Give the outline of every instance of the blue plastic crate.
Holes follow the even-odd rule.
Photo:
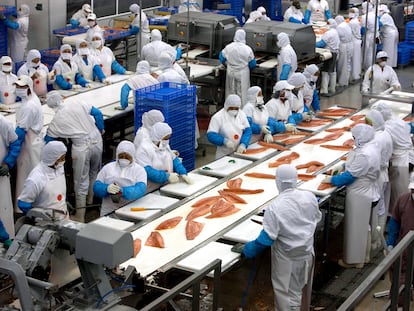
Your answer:
[[[0,6],[0,13],[6,16],[7,17],[11,15],[16,15],[17,13],[16,7],[15,6],[1,5]]]
[[[171,14],[177,14],[178,12],[178,6],[175,6],[171,7],[161,7],[156,9],[156,11],[165,12],[167,12]]]
[[[409,43],[414,43],[414,21],[413,21],[406,23],[405,41]]]
[[[67,26],[66,27],[60,28],[53,30],[53,34],[58,35],[67,36],[71,36],[80,34],[88,32],[87,31],[87,29],[83,27],[79,27]]]

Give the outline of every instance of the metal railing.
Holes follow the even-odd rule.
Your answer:
[[[353,310],[376,284],[381,277],[392,267],[394,272],[392,276],[392,285],[390,292],[390,302],[386,305],[386,310],[396,311],[398,307],[398,299],[401,292],[403,296],[403,311],[410,311],[410,294],[411,290],[403,290],[407,288],[411,289],[413,278],[414,231],[410,231],[367,277],[345,301],[342,305],[338,307],[337,311],[342,311]],[[401,288],[399,282],[400,277],[402,260],[403,255],[406,255],[406,262],[405,281]]]

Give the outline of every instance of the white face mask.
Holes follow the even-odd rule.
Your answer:
[[[314,76],[314,75],[310,77],[310,79],[312,82],[316,82],[318,80],[318,76]]]
[[[37,69],[39,67],[40,63],[41,62],[36,63],[32,62],[30,64],[32,68],[33,68]]]
[[[236,118],[236,117],[238,114],[238,110],[230,110],[226,111],[233,117]]]
[[[61,56],[63,60],[71,60],[72,58],[72,54],[70,53],[62,53]]]
[[[354,18],[355,17],[355,13],[349,13],[349,18]]]
[[[63,162],[59,162],[59,163],[55,165],[55,168],[56,170],[64,167],[65,161],[61,161]]]
[[[16,88],[15,92],[18,97],[22,98],[22,99],[27,97],[28,96],[28,92],[26,91],[29,89],[20,89]]]
[[[92,46],[95,48],[99,48],[101,45],[101,41],[99,40],[95,41],[92,41]]]
[[[159,150],[166,150],[169,146],[169,140],[161,140],[159,146]]]
[[[386,61],[383,61],[378,64],[382,67],[385,67],[386,65]]]
[[[2,67],[2,71],[6,73],[10,73],[12,70],[12,66],[10,65],[3,65]]]
[[[256,104],[260,105],[264,103],[264,101],[263,96],[257,96],[256,100]]]
[[[122,168],[125,168],[126,167],[131,163],[130,160],[126,159],[118,159],[119,166]]]
[[[80,48],[79,50],[79,54],[83,56],[85,55],[89,55],[90,53],[89,48]]]
[[[95,26],[95,21],[88,21],[89,28],[90,26],[91,28]]]

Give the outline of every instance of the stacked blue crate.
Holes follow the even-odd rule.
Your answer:
[[[203,2],[203,11],[205,12],[209,12],[213,13],[220,14],[235,16],[238,20],[241,26],[242,25],[243,25],[245,21],[244,12],[244,0],[223,0],[219,1],[207,0]],[[230,8],[228,9],[215,9],[216,5],[221,3],[222,4],[230,4]]]
[[[8,31],[4,21],[0,20],[0,57],[8,55]],[[16,15],[16,7],[14,6],[0,5],[0,14],[4,14],[7,18],[11,15]]]
[[[188,171],[193,170],[195,165],[195,132],[196,110],[196,87],[192,85],[181,84],[168,82],[161,83],[136,90],[135,97],[136,102],[135,109],[135,133],[142,124],[142,114],[153,109],[159,110],[163,113],[166,123],[168,123],[172,129],[172,135],[170,139],[170,145],[173,150],[178,150],[180,156],[183,160],[183,164]]]
[[[411,51],[410,47],[403,42],[402,42],[398,44],[398,54],[397,63],[399,66],[403,66],[409,64],[411,59]]]
[[[40,50],[41,58],[41,62],[46,65],[49,69],[50,70],[53,66],[60,56],[60,50],[58,47],[54,47],[48,49]]]
[[[409,63],[414,61],[414,21],[413,21],[406,23],[406,26],[405,41],[398,44],[398,62],[397,60],[398,65],[405,65]],[[400,59],[401,57],[401,61],[400,63]]]
[[[272,20],[281,21],[283,21],[282,2],[279,0],[253,0],[252,5],[252,9],[255,10],[259,7],[262,6],[266,9],[266,13],[268,17]]]

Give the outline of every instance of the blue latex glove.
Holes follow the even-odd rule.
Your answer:
[[[224,143],[224,137],[220,134],[216,132],[207,132],[207,137],[209,142],[217,146],[222,146]]]
[[[311,12],[310,10],[306,10],[305,13],[303,21],[305,24],[308,24],[310,20]]]
[[[182,49],[178,47],[176,49],[176,60],[179,60],[182,56]]]
[[[249,146],[252,134],[252,129],[249,127],[248,127],[243,130],[243,133],[240,140],[240,144],[244,144],[245,146]]]
[[[10,19],[6,19],[5,18],[4,23],[7,27],[11,29],[16,30],[19,28],[19,24],[16,22],[10,20]]]
[[[111,68],[115,73],[120,74],[125,74],[126,70],[126,69],[119,64],[116,60],[114,60],[111,65]]]
[[[348,172],[347,170],[342,173],[334,176],[332,176],[331,183],[335,186],[337,187],[349,185],[353,183],[357,178],[353,176],[352,175],[349,171]]]
[[[140,29],[139,28],[138,26],[133,26],[131,25],[129,26],[131,34],[135,35],[136,34],[138,33]]]
[[[187,173],[187,171],[178,157],[176,157],[173,161],[173,168],[174,172],[175,172],[180,175],[186,175]]]
[[[106,78],[105,74],[104,74],[101,66],[99,65],[95,65],[93,68],[93,77],[95,81],[95,78],[99,78],[97,79],[101,82]]]
[[[327,20],[332,18],[332,15],[330,10],[329,9],[325,11],[325,16]]]
[[[222,53],[222,51],[220,51],[219,56],[220,62],[223,64],[225,64],[227,60]]]
[[[83,87],[85,87],[88,82],[87,81],[80,73],[76,73],[75,78],[75,82]]]
[[[256,63],[256,59],[254,59],[249,62],[249,67],[250,69],[254,69],[255,68],[257,64]]]
[[[95,124],[99,131],[102,132],[104,129],[104,121],[102,112],[97,108],[93,106],[92,107],[90,113],[93,117],[95,121]]]
[[[120,104],[123,109],[126,109],[128,106],[128,101],[129,93],[132,89],[130,87],[126,82],[122,87],[121,90],[120,100]]]
[[[272,240],[264,230],[262,230],[256,240],[249,242],[244,246],[243,253],[246,258],[252,258],[254,257],[268,247],[272,245],[274,241]]]
[[[3,223],[0,218],[0,242],[1,242],[5,243],[4,242],[9,239],[9,235],[6,230]]]
[[[147,179],[153,182],[161,184],[165,183],[168,181],[169,173],[168,173],[163,170],[154,169],[154,168],[148,165],[144,167],[144,168],[147,174]]]
[[[292,23],[294,23],[301,24],[304,19],[301,21],[291,16],[288,21]]]
[[[70,23],[73,28],[79,27],[80,26],[80,22],[79,21],[74,19],[70,19]]]
[[[8,152],[6,156],[3,160],[3,162],[7,164],[9,168],[9,169],[13,168],[20,153],[21,147],[21,142],[18,137],[18,139],[17,139],[9,144],[8,148]]]
[[[19,200],[18,199],[18,204],[17,204],[19,209],[24,213],[22,214],[27,214],[28,211],[33,207],[32,204],[33,203],[26,202]]]
[[[326,46],[326,42],[323,40],[319,40],[321,41],[316,42],[316,47],[319,48],[324,48]]]
[[[146,190],[146,184],[143,182],[139,182],[135,184],[136,185],[126,187],[122,187],[122,195],[125,199],[130,201],[139,199],[141,197],[145,194]]]

